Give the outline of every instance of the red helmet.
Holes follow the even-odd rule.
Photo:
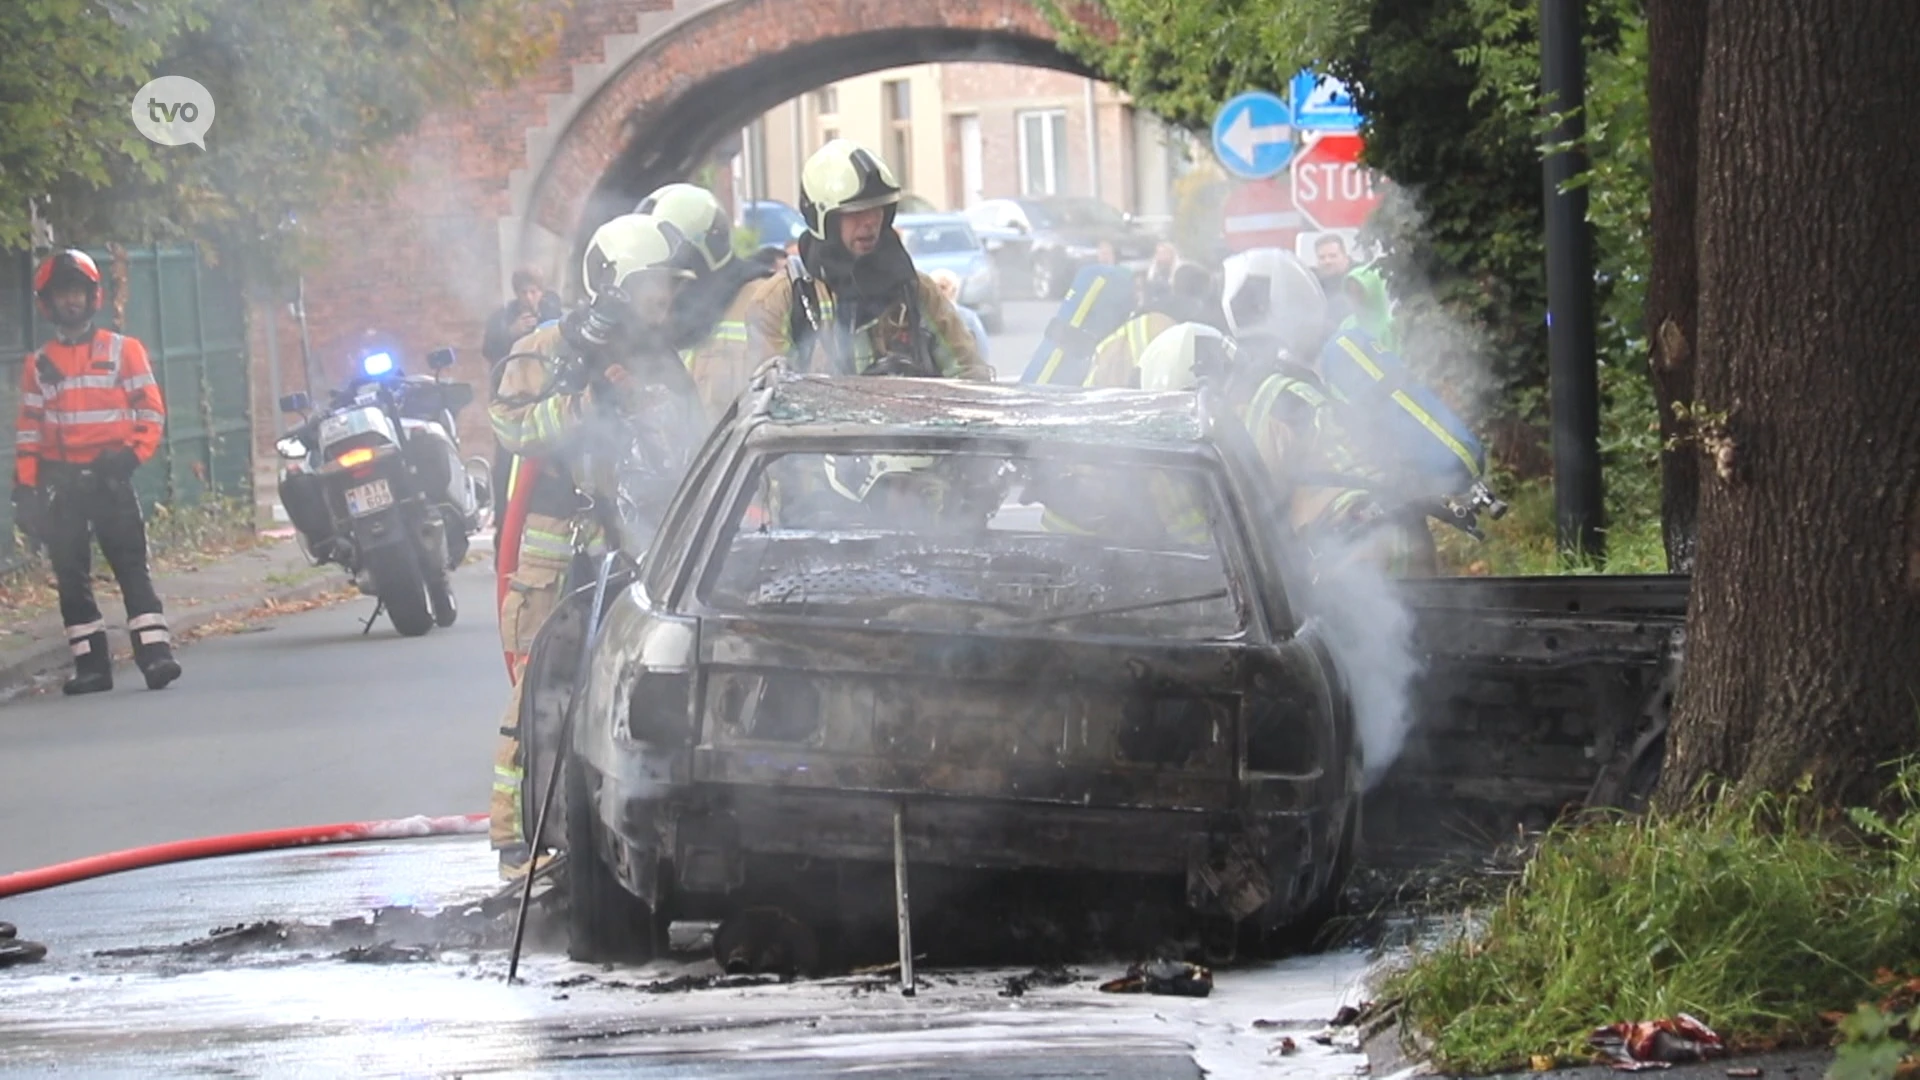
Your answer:
[[[101,275],[97,266],[88,254],[76,249],[67,249],[55,253],[42,261],[36,270],[33,281],[35,295],[41,314],[49,319],[53,317],[48,295],[52,288],[70,284],[85,284],[89,291],[87,312],[89,319],[98,310],[101,298]]]

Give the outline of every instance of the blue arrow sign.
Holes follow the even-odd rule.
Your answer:
[[[1214,121],[1212,132],[1214,152],[1228,172],[1246,179],[1262,179],[1273,176],[1285,169],[1295,151],[1292,115],[1289,105],[1278,96],[1264,91],[1251,91],[1232,98],[1221,108]]]
[[[1330,77],[1320,76],[1308,69],[1295,76],[1290,85],[1291,109],[1294,124],[1301,129],[1333,133],[1354,133],[1360,130],[1361,116],[1353,104],[1351,93],[1344,83]]]

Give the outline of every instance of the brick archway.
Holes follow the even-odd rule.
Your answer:
[[[764,111],[807,91],[839,79],[907,64],[959,60],[1007,62],[1087,74],[1087,68],[1060,50],[1051,28],[1030,3],[1019,0],[679,0],[684,12],[610,74],[561,132],[516,207],[513,258],[571,272],[571,255],[599,223],[626,210],[648,189],[691,174],[708,148]]]

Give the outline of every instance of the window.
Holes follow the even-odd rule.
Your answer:
[[[778,614],[864,619],[870,623],[1040,635],[1118,634],[1164,640],[1215,640],[1234,637],[1246,628],[1244,592],[1232,567],[1246,565],[1234,531],[1215,524],[1231,520],[1216,480],[1206,469],[1117,461],[1101,464],[1070,462],[1011,451],[928,452],[877,445],[763,457],[748,482],[746,499],[718,537],[699,600],[715,611],[756,616]]]
[[[1066,189],[1066,140],[1067,119],[1065,110],[1023,111],[1017,114],[1023,195],[1034,196],[1060,194]]]
[[[905,189],[912,187],[911,172],[912,151],[911,128],[911,103],[910,84],[905,80],[889,80],[882,85],[887,126],[885,155],[898,183]]]
[[[971,229],[962,224],[911,227],[900,229],[904,244],[909,255],[953,254],[980,250],[980,243]]]
[[[833,86],[827,86],[815,91],[815,106],[818,113],[824,115],[832,115],[838,112],[837,88]]]

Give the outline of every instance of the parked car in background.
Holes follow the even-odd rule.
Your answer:
[[[930,273],[943,268],[952,272],[960,279],[959,303],[974,310],[989,333],[998,333],[1004,323],[1000,279],[993,257],[962,214],[919,214],[901,214],[894,223],[919,272]]]
[[[739,218],[739,225],[755,232],[755,248],[778,247],[783,249],[796,240],[806,229],[805,220],[796,208],[777,200],[757,200],[743,203]]]
[[[1142,268],[1150,261],[1157,238],[1136,225],[1131,217],[1094,198],[1076,196],[1049,196],[1044,198],[988,199],[966,213],[976,229],[1011,233],[1025,239],[1030,246],[1031,292],[1041,299],[1061,299],[1079,268],[1097,260],[1101,243],[1112,243],[1119,264]]]

